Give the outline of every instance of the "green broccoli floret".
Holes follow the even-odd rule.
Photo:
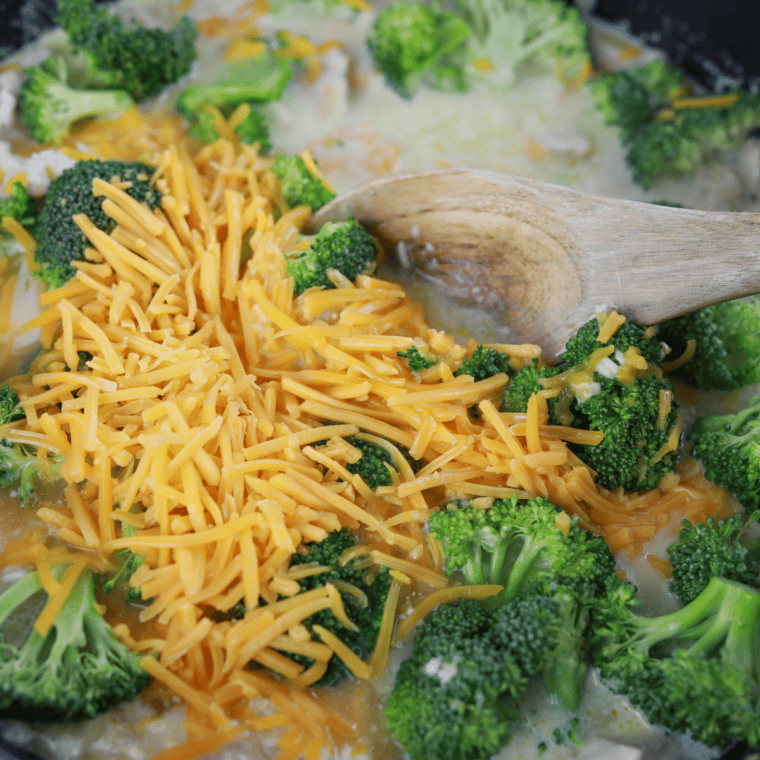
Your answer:
[[[0,388],[0,425],[24,418],[25,414],[19,405],[19,398],[16,392],[11,389],[7,384],[3,384]]]
[[[94,57],[86,51],[79,49],[75,52],[70,46],[57,51],[42,62],[39,66],[46,72],[64,81],[72,88],[78,90],[116,90],[125,91],[121,84],[121,78],[118,71],[108,71],[98,69]]]
[[[9,217],[14,219],[26,229],[30,231],[34,230],[36,225],[38,214],[38,208],[35,200],[29,194],[26,188],[21,182],[16,181],[11,184],[11,194],[4,198],[0,199],[0,218],[5,217]]]
[[[268,153],[272,146],[269,128],[264,116],[259,112],[250,107],[248,114],[235,126],[234,131],[242,143],[250,145],[256,143],[259,147],[259,153],[263,155]],[[216,116],[213,111],[203,106],[195,117],[191,119],[187,132],[189,136],[201,142],[210,143],[220,138],[220,134],[215,124]],[[234,109],[225,108],[219,111],[226,119]]]
[[[335,270],[353,282],[357,276],[374,272],[379,251],[377,243],[354,219],[343,222],[329,222],[323,225],[316,236],[304,236],[294,250],[286,253],[288,275],[294,278],[294,291],[297,295],[312,287],[334,288],[334,284],[330,278],[330,271]]]
[[[348,617],[357,627],[356,631],[347,629],[329,610],[320,611],[303,622],[310,631],[314,625],[320,625],[334,634],[362,659],[367,658],[372,652],[379,632],[386,599],[390,588],[391,579],[388,569],[384,568],[371,580],[366,574],[366,569],[359,561],[350,561],[344,564],[340,563],[341,555],[356,545],[356,539],[347,529],[331,532],[324,540],[307,545],[306,553],[294,555],[291,559],[291,567],[308,563],[329,567],[328,571],[306,577],[300,580],[301,593],[323,586],[328,583],[336,583],[341,591],[345,610]],[[329,661],[328,670],[316,685],[323,686],[335,684],[350,673],[339,658],[334,657]],[[308,667],[314,663],[308,658],[288,654],[292,659]],[[342,593],[348,586],[353,591],[349,593]],[[318,633],[313,634],[318,641]]]
[[[509,356],[492,348],[478,344],[474,352],[461,365],[453,374],[457,376],[464,374],[472,376],[475,381],[481,381],[503,372],[511,378],[515,373],[511,365]]]
[[[401,664],[385,712],[389,727],[412,760],[427,758],[487,760],[507,743],[518,715],[514,698],[525,692],[533,678],[541,674],[547,688],[567,711],[577,711],[587,670],[590,635],[596,622],[594,610],[602,597],[606,608],[614,608],[622,583],[615,572],[615,561],[604,540],[582,530],[547,499],[537,498],[521,502],[515,497],[481,509],[456,501],[433,515],[429,521],[430,533],[441,542],[448,572],[471,584],[503,584],[504,590],[481,602],[463,600],[438,606],[419,627],[411,657]]]
[[[632,320],[627,320],[617,328],[610,343],[602,344],[598,339],[600,329],[606,320],[606,315],[590,320],[579,329],[576,334],[568,340],[564,350],[560,357],[560,365],[563,369],[580,365],[596,350],[612,343],[617,351],[624,354],[629,348],[633,347],[654,367],[661,369],[664,356],[663,347],[658,338],[653,336],[650,329],[643,327]]]
[[[541,364],[540,368],[538,360],[534,358],[531,363],[520,368],[511,379],[505,388],[502,403],[502,412],[526,413],[529,398],[542,389],[541,380],[558,374],[560,369]]]
[[[627,490],[638,490],[655,487],[664,474],[673,470],[679,451],[660,453],[678,419],[678,405],[670,381],[663,377],[663,345],[635,322],[627,320],[619,327],[609,342],[603,345],[597,338],[604,320],[595,318],[586,323],[568,342],[565,350],[560,356],[561,363],[553,368],[539,367],[536,360],[520,369],[506,387],[502,404],[502,411],[525,412],[530,395],[544,388],[560,389],[559,395],[548,399],[549,422],[581,429],[603,431],[604,437],[598,445],[569,444],[571,449],[597,473],[597,482],[610,490],[620,486]],[[666,419],[660,419],[662,393],[671,397],[672,401]],[[646,359],[646,367],[635,368],[630,362],[640,362]],[[609,350],[610,354],[600,359],[598,351]]]
[[[691,172],[712,155],[738,146],[751,130],[760,126],[760,95],[743,91],[727,93],[736,97],[731,105],[714,105],[707,102],[701,107],[679,107],[679,99],[691,93],[680,69],[658,59],[643,65],[600,75],[589,80],[588,85],[606,122],[619,128],[621,142],[626,151],[626,159],[633,171],[633,178],[647,190],[653,179],[664,174]]]
[[[548,401],[553,417],[561,424],[581,429],[603,431],[604,437],[598,445],[570,444],[571,449],[597,473],[597,483],[608,489],[640,490],[655,487],[659,480],[675,466],[679,450],[664,450],[680,414],[670,381],[662,375],[663,347],[656,337],[628,319],[604,346],[598,340],[602,319],[592,319],[569,340],[565,351],[560,356],[562,372],[541,384],[560,388],[560,395]],[[663,394],[672,400],[666,418],[660,418]],[[600,359],[602,350],[609,350],[610,354]],[[636,366],[643,358],[645,366]]]
[[[316,211],[336,196],[335,191],[328,187],[320,177],[316,176],[311,172],[303,158],[294,154],[294,156],[278,156],[271,167],[273,172],[279,177],[281,194],[290,207],[305,205]]]
[[[20,501],[25,502],[35,492],[35,488],[38,482],[53,483],[58,480],[58,473],[63,462],[63,456],[59,454],[47,453],[44,468],[40,464],[37,448],[33,446],[11,443],[5,439],[0,439],[0,487],[11,486],[17,489],[17,494]]]
[[[141,163],[125,163],[117,161],[83,160],[64,171],[51,183],[38,219],[37,249],[34,256],[38,267],[36,274],[50,290],[64,284],[76,273],[72,262],[84,259],[85,251],[89,244],[86,238],[72,218],[76,214],[85,214],[95,226],[108,233],[115,227],[115,222],[102,211],[103,197],[97,197],[93,194],[92,183],[96,177],[108,182],[117,177],[121,183],[132,183],[125,190],[129,195],[152,208],[160,205],[161,193],[150,185],[153,168]]]
[[[201,82],[195,83],[182,91],[176,102],[176,110],[191,121],[200,113],[204,105],[214,106],[222,111],[231,110],[244,103],[258,104],[279,99],[292,76],[291,64],[286,59],[276,56],[270,48],[266,47],[260,56],[231,61],[209,82]]]
[[[123,112],[133,105],[130,95],[122,89],[76,89],[67,83],[67,71],[61,58],[55,73],[38,66],[25,69],[26,78],[22,84],[19,96],[19,106],[22,121],[34,139],[42,143],[60,143],[71,127],[82,119],[102,114]]]
[[[604,540],[578,527],[576,518],[570,519],[548,500],[540,497],[521,502],[514,498],[495,500],[490,508],[481,509],[456,501],[432,515],[429,521],[430,534],[441,542],[447,573],[469,584],[495,584],[503,586],[503,590],[484,601],[486,607],[498,610],[497,615],[508,615],[504,610],[517,595],[541,599],[540,607],[551,609],[552,618],[560,622],[560,630],[555,633],[552,647],[541,647],[541,667],[546,687],[567,710],[577,710],[588,666],[587,635],[592,619],[592,611],[599,598],[610,595],[620,582],[615,572],[615,560]],[[514,627],[530,638],[528,623]]]
[[[408,349],[397,353],[399,357],[405,359],[409,367],[412,372],[421,372],[434,366],[438,363],[434,356],[426,351],[421,350],[418,346],[413,346]]]
[[[393,4],[381,9],[367,37],[367,44],[375,63],[389,85],[403,98],[411,98],[423,83],[432,87],[457,90],[465,90],[464,69],[466,43],[472,33],[468,25],[455,14],[442,8],[439,1],[429,4],[404,0],[396,0]]]
[[[734,390],[744,386],[760,382],[760,299],[753,297],[715,304],[662,323],[658,329],[658,337],[671,347],[673,357],[681,356],[686,350],[689,341],[695,341],[695,349],[693,357],[674,371],[673,375],[692,387],[707,390]]]
[[[582,403],[576,400],[569,406],[573,415],[571,427],[603,431],[604,437],[599,445],[570,444],[571,449],[597,473],[596,482],[610,490],[620,486],[625,490],[638,490],[654,488],[663,476],[673,470],[678,456],[677,449],[660,456],[661,449],[668,441],[670,433],[677,421],[678,405],[673,401],[664,426],[660,425],[659,412],[662,392],[672,393],[669,381],[653,376],[636,379],[629,385],[607,378],[598,379],[600,390]]]
[[[17,487],[19,500],[25,502],[34,492],[36,483],[40,479],[46,482],[54,482],[64,457],[57,454],[46,454],[46,465],[42,468],[36,447],[28,445],[15,444],[0,438],[0,487]],[[24,418],[25,414],[19,403],[19,396],[4,383],[0,388],[0,426]]]
[[[760,743],[760,708],[757,701],[760,681],[760,593],[743,584],[715,577],[695,599],[677,612],[651,617],[635,615],[635,602],[631,594],[608,608],[606,620],[602,608],[598,609],[597,640],[592,650],[595,663],[611,690],[627,697],[651,722],[670,730],[690,734],[692,738],[709,746],[722,746],[734,741],[746,741],[751,747]]]
[[[131,577],[134,573],[144,562],[142,555],[126,550],[124,550],[118,553],[117,558],[120,560],[119,567],[115,575],[102,585],[104,593],[111,593],[121,582],[128,582]],[[126,597],[128,601],[135,603],[143,601],[140,589],[129,586],[126,591]]]
[[[487,760],[507,744],[519,716],[516,699],[525,692],[533,679],[541,673],[549,689],[566,709],[577,710],[587,667],[582,631],[590,617],[584,601],[569,588],[558,584],[535,585],[507,600],[492,612],[475,601],[463,600],[438,606],[419,627],[411,656],[401,664],[391,693],[384,709],[389,728],[412,760],[433,758],[444,760]]]
[[[696,421],[691,430],[690,437],[694,443],[693,454],[704,464],[706,477],[734,493],[746,511],[751,512],[760,508],[760,397],[755,397],[746,404],[745,408],[734,414],[703,416]]]
[[[532,673],[526,673],[508,653],[495,650],[489,637],[494,617],[473,601],[461,601],[440,605],[421,624],[411,656],[401,664],[384,711],[389,729],[402,746],[410,760],[463,760],[487,760],[509,742],[518,713],[510,696],[517,696],[526,690]]]
[[[470,504],[454,501],[432,515],[429,521],[430,534],[441,542],[446,562],[446,572],[463,579],[468,584],[499,584],[505,588],[489,600],[489,606],[497,606],[518,593],[529,584],[549,580],[582,578],[603,588],[614,574],[614,558],[603,540],[578,527],[576,518],[571,519],[566,533],[560,526],[562,511],[542,496],[521,502],[514,496],[509,499],[496,499],[489,508],[479,509]]]
[[[134,573],[144,562],[143,556],[128,549],[116,553],[115,557],[119,562],[117,571],[101,588],[106,595],[122,584],[128,584],[131,577]],[[127,601],[134,603],[139,603],[143,601],[140,589],[127,585],[125,594]],[[136,531],[135,527],[126,523],[122,523],[121,533],[122,537],[130,537],[135,535]]]
[[[382,487],[391,485],[393,481],[390,470],[397,470],[391,453],[381,446],[371,441],[365,440],[357,436],[349,436],[345,441],[362,452],[361,458],[356,462],[347,464],[346,469],[353,474],[358,474],[372,490]]]
[[[139,656],[120,643],[97,608],[94,575],[86,569],[79,577],[49,631],[44,636],[34,630],[18,645],[0,641],[0,713],[5,717],[57,721],[89,719],[121,702],[133,699],[150,681],[150,677],[139,665]],[[14,583],[0,597],[0,624],[14,614],[18,608],[43,589],[37,573],[30,573]]]
[[[376,436],[359,433],[359,434],[347,437],[345,441],[361,452],[361,457],[355,462],[346,463],[346,469],[353,474],[358,474],[365,483],[373,490],[382,487],[392,485],[393,481],[391,471],[397,471],[397,466],[393,456],[388,449],[376,442]],[[408,455],[408,450],[394,443],[394,446],[408,462],[414,472],[419,468],[419,464]],[[324,445],[328,441],[321,441],[312,445],[317,446]]]
[[[475,32],[468,45],[468,78],[480,81],[492,87],[509,86],[520,73],[548,73],[557,75],[563,83],[575,81],[590,64],[589,31],[579,10],[560,0],[453,0]]]
[[[742,515],[738,514],[717,523],[711,516],[705,523],[692,524],[685,519],[678,539],[668,550],[672,571],[669,590],[684,603],[689,603],[701,593],[714,576],[743,583],[749,586],[760,587],[760,580],[757,553],[741,541],[747,524]]]
[[[107,10],[96,6],[94,0],[58,0],[57,24],[67,32],[74,51],[83,51],[89,58],[89,68],[121,90],[125,90],[137,101],[159,94],[168,84],[172,84],[188,73],[196,55],[197,28],[189,18],[183,16],[170,31],[145,27],[134,19],[128,24]]]
[[[496,649],[506,651],[528,675],[541,674],[547,692],[555,697],[560,706],[570,712],[577,712],[589,665],[588,634],[600,589],[596,583],[579,578],[565,578],[558,576],[530,584],[517,596],[507,600],[495,613],[490,638]],[[619,579],[610,577],[610,583],[619,584]]]
[[[259,145],[259,150],[260,154],[266,154],[271,150],[272,146],[270,132],[268,124],[263,115],[252,108],[243,120],[236,126],[234,131],[242,143],[250,145],[255,143]]]

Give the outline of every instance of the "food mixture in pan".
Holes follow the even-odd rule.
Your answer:
[[[635,200],[726,210],[752,209],[760,177],[760,152],[750,133],[760,125],[760,96],[741,91],[704,93],[655,53],[597,25],[592,42],[581,11],[558,0],[456,0],[451,3],[273,0],[96,6],[89,0],[58,0],[58,28],[0,69],[0,246],[0,508],[0,729],[5,740],[52,758],[210,758],[480,760],[491,758],[711,758],[736,742],[760,745],[759,449],[760,303],[753,298],[710,307],[660,325],[639,325],[605,303],[570,340],[557,363],[544,363],[540,345],[518,343],[487,314],[442,295],[409,268],[403,251],[386,250],[354,219],[305,232],[311,215],[341,191],[394,170],[462,166],[508,172]]]

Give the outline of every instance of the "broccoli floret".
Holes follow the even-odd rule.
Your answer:
[[[260,155],[268,154],[272,147],[269,127],[263,115],[246,104],[248,111],[244,118],[237,123],[233,130],[242,143],[250,145],[258,143]],[[232,111],[227,108],[215,113],[213,109],[208,106],[202,106],[197,116],[192,118],[186,134],[201,142],[209,143],[219,139],[221,135],[218,131],[216,121],[219,117],[228,118]]]
[[[264,117],[260,112],[250,108],[248,114],[235,127],[234,131],[242,143],[250,145],[255,143],[259,145],[259,150],[260,154],[265,154],[269,152],[272,146],[270,132],[268,124]]]
[[[280,192],[290,207],[305,205],[316,211],[336,196],[336,192],[326,185],[322,178],[312,173],[302,157],[296,155],[292,156],[277,156],[271,168],[280,180]]]
[[[502,403],[502,411],[515,413],[526,412],[529,398],[542,389],[541,380],[558,374],[560,370],[546,365],[539,366],[538,360],[534,358],[531,363],[520,368],[511,379],[505,388]]]
[[[725,520],[717,522],[710,516],[705,523],[692,524],[685,519],[677,541],[668,549],[672,572],[670,579],[670,591],[684,603],[689,603],[701,593],[714,576],[743,583],[749,586],[760,587],[760,582],[757,553],[740,541],[747,525],[742,515],[738,514]]]
[[[461,365],[454,373],[456,376],[464,374],[472,376],[475,381],[481,381],[503,372],[511,378],[515,373],[511,365],[509,356],[492,348],[478,344],[474,352]]]
[[[294,278],[294,291],[297,295],[312,287],[334,288],[334,284],[330,278],[330,271],[335,270],[353,282],[357,276],[374,272],[379,251],[377,243],[357,222],[352,219],[344,222],[329,222],[323,225],[316,236],[308,236],[303,238],[293,251],[286,253],[288,275]]]
[[[560,706],[570,712],[576,712],[580,705],[582,692],[589,666],[587,636],[599,590],[594,582],[577,578],[565,579],[558,577],[530,584],[519,595],[508,600],[496,611],[490,638],[496,648],[507,652],[521,667],[526,674],[541,674],[547,692],[555,696]]]
[[[603,439],[598,445],[570,444],[571,449],[597,473],[596,482],[608,489],[640,490],[655,487],[661,478],[674,468],[679,449],[670,449],[670,438],[680,412],[670,381],[662,376],[663,347],[655,337],[630,320],[623,323],[604,346],[598,339],[602,319],[592,319],[569,340],[565,352],[560,355],[562,372],[540,383],[543,387],[560,388],[560,394],[548,401],[553,418],[561,424],[577,428],[603,432]],[[670,406],[663,405],[663,399],[670,399]]]
[[[446,562],[446,573],[463,578],[467,584],[496,584],[504,586],[503,590],[489,599],[489,606],[497,606],[518,593],[528,584],[548,580],[581,578],[604,588],[614,574],[614,558],[603,540],[578,527],[577,518],[567,519],[567,525],[562,522],[563,512],[542,496],[521,502],[514,496],[509,499],[496,499],[489,508],[479,509],[470,504],[454,501],[432,515],[429,521],[430,534],[441,542]]]
[[[599,638],[593,649],[594,662],[612,690],[627,697],[652,722],[671,730],[690,734],[692,738],[709,746],[720,746],[739,740],[754,746],[760,741],[760,709],[757,696],[760,688],[760,594],[744,584],[715,577],[695,599],[678,611],[654,617],[643,617],[636,614],[633,596],[608,610],[607,618],[596,627]]]
[[[0,426],[24,418],[25,414],[22,408],[20,407],[18,394],[10,388],[7,384],[3,384],[0,388]]]
[[[738,146],[751,130],[760,126],[760,95],[743,91],[733,91],[734,101],[727,104],[723,97],[715,105],[707,101],[700,107],[680,107],[680,99],[690,94],[690,87],[678,68],[660,60],[655,60],[643,65],[594,77],[587,83],[606,122],[619,128],[621,142],[626,151],[626,159],[633,171],[633,178],[647,190],[655,177],[670,173],[692,172],[711,155]]]
[[[689,341],[694,341],[695,349],[692,357],[672,374],[690,386],[705,390],[734,390],[744,386],[760,382],[760,299],[752,297],[715,304],[662,323],[658,330],[658,336],[671,347],[673,357],[681,356],[687,349]]]
[[[463,760],[487,760],[509,741],[517,714],[514,703],[507,698],[525,692],[530,678],[508,653],[495,650],[489,637],[493,616],[475,602],[461,600],[455,603],[439,605],[421,624],[411,657],[401,664],[391,693],[384,708],[388,726],[411,760]]]
[[[220,139],[220,134],[215,125],[216,114],[209,110],[201,109],[201,111],[190,123],[187,130],[187,134],[194,139],[204,143],[210,143]]]
[[[38,482],[53,483],[58,480],[58,473],[63,462],[63,455],[52,453],[43,454],[44,459],[42,465],[39,458],[40,454],[35,446],[15,444],[1,438],[0,443],[0,487],[12,486],[17,488],[19,501],[24,502],[35,492],[35,487]]]
[[[391,581],[388,569],[383,567],[373,579],[367,576],[365,567],[355,560],[340,564],[341,555],[356,545],[356,539],[347,529],[331,532],[324,540],[307,545],[307,553],[294,555],[291,559],[291,567],[308,563],[329,567],[328,571],[306,577],[299,580],[302,593],[332,583],[338,585],[341,592],[349,586],[355,593],[342,593],[343,604],[348,618],[358,627],[356,631],[347,629],[328,608],[307,618],[304,623],[310,631],[314,625],[319,625],[333,633],[356,654],[361,658],[367,658],[374,650]],[[329,663],[327,671],[315,685],[321,686],[332,685],[346,677],[350,673],[339,658],[333,657]],[[313,660],[297,655],[288,654],[291,658],[307,667],[313,664]],[[318,641],[318,633],[313,635]]]
[[[116,553],[115,557],[119,562],[117,571],[110,579],[103,584],[102,589],[104,593],[108,594],[121,584],[128,584],[131,577],[134,573],[144,562],[143,556],[128,549]],[[143,601],[140,589],[127,585],[125,596],[128,601],[134,603],[139,603]],[[123,522],[121,531],[122,537],[130,537],[135,535],[136,527]]]
[[[669,381],[653,376],[636,379],[629,385],[607,378],[599,378],[600,391],[582,403],[576,401],[571,406],[573,416],[572,427],[603,431],[604,437],[599,445],[569,444],[575,453],[597,473],[596,482],[609,489],[621,487],[625,490],[638,490],[654,488],[663,476],[673,470],[678,456],[678,450],[670,450],[663,456],[659,453],[667,443],[678,416],[678,406],[674,399],[664,425],[660,421],[660,406],[663,392],[673,394]]]
[[[139,656],[120,643],[97,608],[93,573],[86,569],[79,577],[49,630],[43,635],[34,630],[18,645],[0,641],[0,713],[5,717],[56,721],[89,719],[121,702],[133,699],[150,681],[150,677],[139,665]],[[43,588],[37,573],[30,573],[17,581],[0,596],[0,625],[29,599]]]
[[[119,72],[102,70],[98,69],[94,57],[86,51],[80,49],[75,51],[69,47],[56,52],[43,61],[39,66],[46,72],[64,81],[71,87],[77,90],[117,90],[124,91]]]
[[[590,65],[590,50],[588,40],[588,29],[579,10],[560,0],[454,0],[475,32],[468,46],[468,76],[493,87],[509,86],[520,73],[554,73],[563,82],[574,82]]]
[[[59,59],[58,72],[54,73],[40,67],[32,67],[25,69],[26,78],[22,84],[19,97],[21,119],[33,138],[42,143],[60,143],[73,125],[82,119],[106,113],[118,113],[127,110],[133,103],[129,93],[120,89],[103,90],[93,89],[77,89],[67,84],[67,72],[63,60]]]
[[[127,550],[123,550],[117,554],[119,565],[117,572],[103,586],[104,593],[111,593],[121,582],[128,582],[131,577],[134,573],[144,562],[142,555]],[[138,603],[143,601],[140,589],[129,586],[126,590],[126,597],[129,602]]]
[[[423,351],[417,346],[413,346],[408,349],[397,353],[399,357],[405,359],[409,367],[412,372],[418,372],[423,371],[432,367],[438,363],[433,355]]]
[[[658,369],[662,369],[663,355],[663,347],[658,338],[653,337],[651,329],[645,328],[632,320],[626,320],[616,330],[610,342],[602,344],[598,339],[600,329],[605,321],[605,316],[587,321],[568,341],[563,352],[560,356],[560,367],[565,368],[580,365],[596,350],[612,343],[617,351],[623,354],[632,347],[645,358],[647,362]]]
[[[560,394],[548,399],[550,423],[603,432],[604,437],[598,445],[569,444],[571,449],[597,473],[597,483],[607,488],[622,487],[626,490],[638,490],[655,487],[664,474],[673,470],[679,451],[663,449],[678,419],[678,408],[670,381],[662,376],[663,346],[651,333],[631,320],[626,320],[605,345],[598,340],[600,328],[605,320],[599,318],[588,321],[568,342],[559,365],[552,368],[539,367],[536,360],[520,369],[505,389],[501,410],[509,412],[525,412],[530,395],[542,389],[558,389]],[[663,397],[672,399],[667,415],[660,419]]]
[[[11,194],[4,198],[0,199],[0,218],[5,217],[9,217],[14,219],[25,228],[30,231],[34,230],[36,224],[38,213],[38,208],[35,200],[29,194],[27,190],[21,182],[16,181],[11,184]]]
[[[755,397],[748,402],[742,410],[734,414],[703,416],[696,421],[692,428],[690,436],[694,443],[693,454],[704,464],[706,477],[734,493],[748,513],[760,508],[760,397]]]
[[[590,617],[582,599],[566,586],[548,584],[531,587],[504,602],[497,610],[489,611],[475,601],[463,600],[438,606],[419,627],[411,656],[401,664],[392,691],[384,709],[389,728],[412,760],[435,757],[444,760],[487,760],[507,744],[519,715],[515,699],[526,691],[533,678],[542,673],[547,686],[565,709],[576,710],[587,668],[582,631]]]
[[[390,486],[393,482],[390,469],[395,470],[396,466],[391,453],[381,446],[375,443],[356,436],[350,436],[345,440],[363,453],[361,457],[357,462],[347,464],[346,469],[353,474],[358,474],[373,491],[379,487]]]
[[[615,572],[615,561],[604,540],[584,531],[546,499],[538,498],[521,503],[514,497],[481,509],[457,501],[432,516],[429,522],[431,535],[441,541],[448,572],[474,584],[500,584],[505,590],[481,602],[463,600],[438,606],[419,627],[411,657],[402,663],[385,710],[388,725],[411,759],[431,758],[487,760],[507,743],[517,716],[515,698],[525,691],[533,678],[541,673],[547,688],[565,709],[577,711],[588,666],[588,649],[597,603],[604,597],[604,609],[614,609],[622,583]]]
[[[24,502],[34,493],[36,481],[54,482],[63,460],[62,455],[38,452],[34,446],[15,444],[0,438],[0,487],[17,486],[19,500]],[[19,396],[4,383],[0,388],[0,426],[25,418],[25,414],[19,403]]]
[[[259,56],[233,61],[227,64],[212,81],[195,83],[182,91],[176,102],[176,110],[191,121],[199,115],[204,105],[211,105],[222,111],[235,108],[244,103],[257,104],[279,99],[292,76],[291,64],[285,59],[275,56],[270,48],[266,47]]]
[[[101,76],[112,81],[112,85],[126,91],[137,101],[159,94],[166,85],[176,82],[189,71],[196,56],[197,29],[189,18],[183,16],[170,31],[145,27],[135,20],[126,23],[109,11],[96,6],[93,0],[58,0],[56,23],[68,33],[74,51],[83,51],[90,59],[90,70],[101,72]]]
[[[466,43],[472,33],[468,25],[455,14],[442,8],[439,2],[428,3],[397,0],[393,4],[380,11],[368,35],[367,44],[375,63],[389,85],[403,98],[411,98],[423,83],[437,88],[465,90],[464,69]]]
[[[346,469],[353,474],[358,474],[365,483],[374,491],[378,488],[392,485],[393,481],[391,471],[397,471],[397,466],[393,456],[389,450],[379,443],[376,436],[361,433],[345,438],[346,442],[361,452],[361,457],[355,462],[346,463]],[[393,444],[415,472],[419,467],[419,463],[410,457],[407,450],[397,444]],[[324,445],[328,441],[321,441],[313,445],[317,446]]]
[[[95,178],[100,178],[107,182],[117,177],[121,183],[131,183],[124,191],[135,199],[153,208],[160,204],[161,194],[149,184],[154,168],[141,163],[125,163],[117,161],[83,160],[64,171],[51,183],[38,219],[38,232],[35,259],[39,269],[34,273],[51,289],[64,285],[76,272],[72,262],[84,259],[85,251],[89,244],[86,238],[72,218],[75,214],[85,214],[95,226],[108,233],[115,227],[115,222],[102,211],[103,198],[93,195],[92,183]]]

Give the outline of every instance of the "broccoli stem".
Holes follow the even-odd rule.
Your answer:
[[[734,581],[724,581],[724,587],[719,589],[720,597],[718,611],[700,637],[689,648],[689,653],[695,656],[712,654],[719,645],[722,650],[722,659],[746,672],[754,672],[757,678],[760,659],[752,655],[757,646],[757,628],[760,621],[760,594],[748,587]]]
[[[577,651],[569,650],[562,655],[553,657],[542,672],[545,686],[549,693],[555,695],[557,700],[562,707],[570,712],[577,712],[581,702],[581,693],[588,669],[588,664],[579,657]]]
[[[513,563],[508,569],[508,576],[504,590],[498,595],[502,599],[507,599],[519,593],[524,586],[528,577],[532,571],[545,545],[544,541],[535,539],[529,536],[521,535],[519,543],[519,552]],[[506,540],[504,544],[511,545],[512,541]],[[503,574],[490,576],[493,577],[502,577]]]
[[[92,92],[84,91],[79,94],[76,101],[76,108],[71,108],[71,113],[77,114],[76,119],[84,118],[88,116],[95,115],[110,111],[122,111],[126,108],[132,105],[132,101],[124,91],[116,90],[111,91],[94,91]]]
[[[682,609],[654,618],[638,618],[637,623],[643,633],[637,644],[648,650],[666,640],[677,642],[685,640],[691,642],[686,648],[691,657],[713,653],[719,645],[731,663],[756,671],[758,666],[754,664],[759,658],[751,656],[757,640],[757,630],[760,625],[760,593],[741,583],[720,578],[713,578],[699,595]]]
[[[0,596],[0,626],[4,623],[8,616],[14,613],[16,609],[43,588],[37,572],[33,572],[26,575],[5,590]]]

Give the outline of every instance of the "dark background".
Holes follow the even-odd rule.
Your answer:
[[[0,0],[0,60],[18,48],[34,40],[43,32],[53,26],[56,5],[55,0]],[[104,0],[96,0],[97,3]]]
[[[597,0],[595,12],[601,18],[613,21],[625,21],[633,34],[664,51],[670,60],[706,86],[709,90],[718,92],[739,87],[760,93],[760,0]]]

